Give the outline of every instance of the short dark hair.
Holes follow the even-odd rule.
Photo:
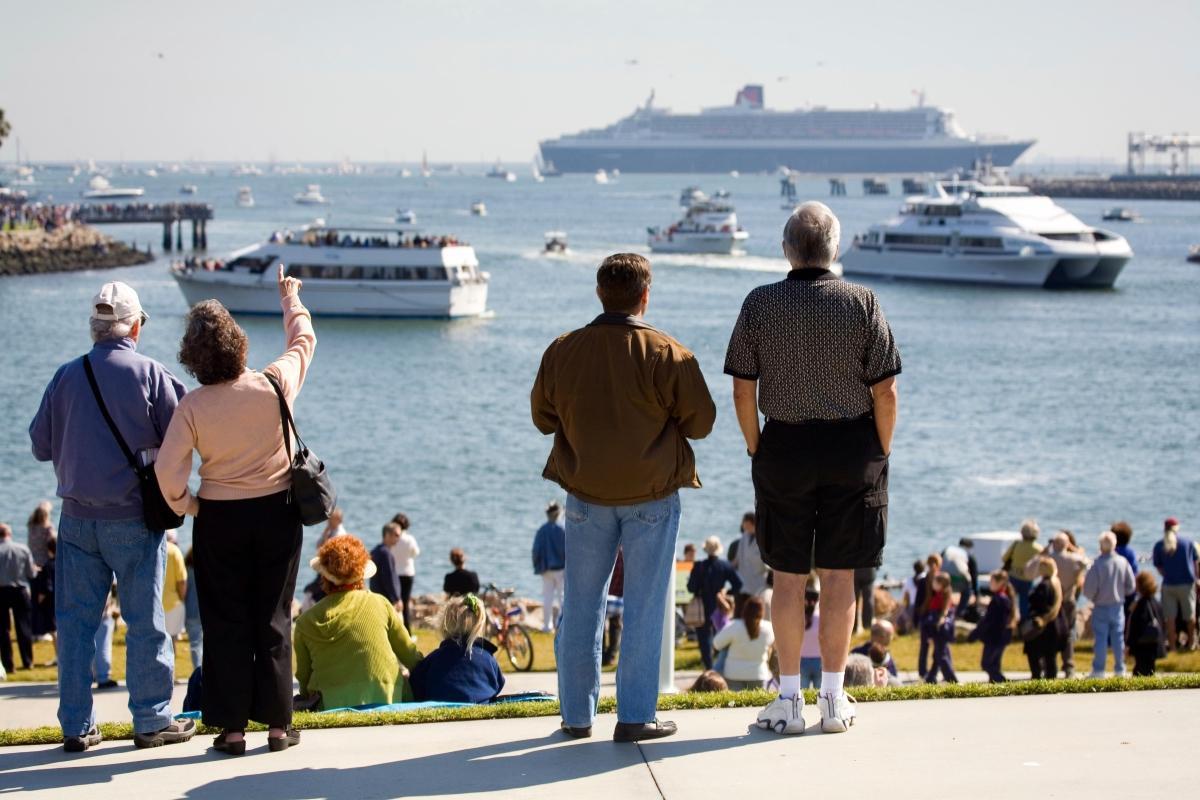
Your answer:
[[[248,341],[245,333],[222,304],[215,300],[206,300],[194,305],[185,318],[185,332],[180,345],[178,360],[200,384],[209,385],[236,379],[245,370]]]
[[[749,511],[743,514],[742,523],[747,522],[756,523],[756,515],[754,511]]]
[[[410,526],[409,518],[402,512],[397,514],[392,518],[392,522],[400,526],[403,530],[407,531]]]
[[[450,552],[450,561],[455,567],[460,568],[464,565],[466,558],[465,552],[460,548],[455,547]]]
[[[637,308],[643,294],[651,284],[651,267],[649,261],[643,256],[632,253],[617,253],[606,258],[601,264],[597,273],[597,281],[598,293],[605,312],[631,312]]]

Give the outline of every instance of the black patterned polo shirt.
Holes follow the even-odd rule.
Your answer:
[[[846,282],[830,271],[821,269],[792,270],[785,280],[755,288],[747,295],[729,341],[724,369],[725,373],[739,378],[758,381],[758,408],[767,418],[787,423],[858,418],[873,411],[872,385],[902,372],[900,354],[875,294],[868,287]]]

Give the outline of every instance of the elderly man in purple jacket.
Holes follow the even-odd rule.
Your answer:
[[[127,679],[137,747],[152,747],[186,741],[194,734],[195,722],[174,722],[170,707],[174,675],[174,649],[166,632],[162,598],[166,554],[164,532],[151,531],[145,524],[138,478],[105,420],[90,383],[84,363],[92,368],[98,391],[118,431],[136,457],[151,462],[185,388],[162,364],[137,352],[139,337],[148,319],[134,290],[123,282],[109,282],[93,299],[90,326],[94,344],[90,352],[61,366],[48,385],[29,431],[35,459],[53,462],[63,509],[58,531],[56,614],[59,637],[59,717],[66,752],[81,752],[101,742],[92,702],[91,668],[95,650],[95,637],[115,573],[123,617],[127,624]]]

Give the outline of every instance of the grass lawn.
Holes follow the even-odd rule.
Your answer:
[[[919,640],[916,635],[898,636],[893,643],[892,654],[901,672],[916,671]],[[530,630],[534,651],[533,671],[554,671],[553,635]],[[1157,669],[1163,673],[1200,673],[1200,652],[1172,653],[1158,662]],[[964,671],[979,671],[982,651],[982,644],[963,642],[951,646],[955,668]],[[676,670],[702,670],[698,647],[695,643],[689,642],[676,649]],[[29,671],[20,671],[9,675],[9,681],[40,681],[53,682],[57,680],[57,669],[51,666],[39,666]],[[123,630],[119,629],[114,637],[112,678],[123,681],[125,674],[125,643]],[[1019,642],[1006,648],[1002,668],[1016,672],[1028,672],[1028,664]],[[192,671],[187,642],[176,642],[176,678],[186,680]],[[1084,675],[1091,669],[1092,641],[1080,641],[1076,646],[1076,672]],[[418,647],[424,653],[431,653],[441,642],[433,630],[417,629],[416,636]],[[36,642],[34,646],[35,664],[47,664],[54,659],[53,646],[47,642]],[[498,658],[502,670],[509,672],[513,670],[501,653]],[[856,645],[866,640],[866,635],[854,639]]]

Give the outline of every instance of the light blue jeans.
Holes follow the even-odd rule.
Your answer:
[[[115,621],[111,614],[104,614],[95,635],[95,653],[93,665],[93,678],[98,683],[103,683],[110,680],[112,667],[112,652]]]
[[[1122,603],[1093,605],[1091,620],[1095,639],[1092,674],[1104,674],[1107,650],[1111,649],[1114,656],[1114,672],[1117,677],[1125,675],[1124,656],[1124,607]]]
[[[129,705],[136,733],[152,733],[171,725],[170,705],[174,674],[174,651],[166,631],[162,600],[166,554],[164,534],[148,531],[141,519],[107,521],[78,519],[63,513],[59,523],[55,600],[59,639],[59,719],[64,736],[84,735],[95,723],[91,683],[97,631],[115,572],[122,615],[127,625],[126,680],[129,692]]]
[[[820,689],[822,666],[822,659],[819,657],[802,657],[800,667],[801,689],[816,688]]]
[[[619,547],[624,557],[624,629],[617,675],[618,722],[637,724],[655,720],[664,618],[674,583],[673,563],[681,509],[677,492],[665,498],[629,506],[603,506],[586,503],[569,494],[566,506],[566,554],[564,603],[555,645],[561,713],[564,722],[571,727],[590,727],[596,714],[600,691],[600,668],[607,590]]]

